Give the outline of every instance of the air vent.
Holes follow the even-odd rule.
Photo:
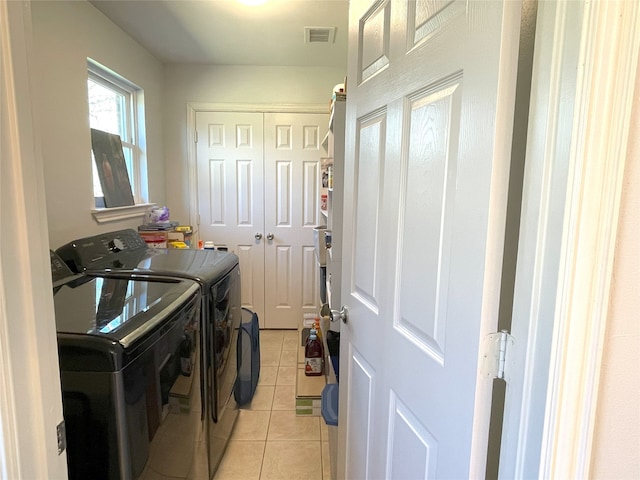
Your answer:
[[[334,42],[336,27],[304,27],[305,35],[305,43],[332,43]]]

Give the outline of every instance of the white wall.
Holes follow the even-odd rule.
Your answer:
[[[591,473],[593,479],[640,479],[640,371],[638,367],[640,363],[640,299],[638,291],[640,283],[640,217],[638,213],[640,199],[640,74],[636,79],[636,93],[629,148],[622,195],[620,215],[606,336],[603,354]]]
[[[36,110],[42,142],[50,247],[55,248],[66,242],[79,237],[121,228],[135,227],[141,223],[139,218],[99,225],[93,218],[90,211],[94,204],[92,188],[91,151],[87,98],[87,56],[113,70],[144,89],[146,112],[147,153],[150,201],[162,204],[165,200],[164,156],[162,126],[162,106],[163,66],[158,61],[86,1],[32,1],[32,14],[35,61],[34,76],[36,80]]]
[[[197,65],[171,65],[165,67],[165,102],[164,107],[165,145],[167,188],[167,205],[170,209],[172,218],[186,224],[189,220],[189,202],[187,156],[187,103],[215,103],[272,105],[313,104],[326,104],[328,111],[331,94],[335,85],[343,82],[347,68],[292,67],[203,66]]]

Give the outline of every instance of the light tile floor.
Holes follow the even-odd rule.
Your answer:
[[[295,382],[297,366],[299,336],[297,331],[260,330],[261,368],[259,382],[255,395],[250,403],[242,407],[225,453],[214,479],[219,480],[255,480],[272,479],[321,480],[330,479],[330,465],[327,427],[321,417],[300,417],[295,414]]]

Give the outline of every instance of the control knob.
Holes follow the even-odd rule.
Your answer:
[[[113,239],[114,240],[109,241],[108,245],[109,251],[116,253],[121,251],[126,248],[125,247],[125,246],[121,239],[117,238]]]

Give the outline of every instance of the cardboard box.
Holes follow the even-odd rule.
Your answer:
[[[296,397],[296,416],[321,416],[321,398],[304,398]]]
[[[139,230],[138,232],[150,248],[184,248],[184,246],[179,243],[173,243],[176,242],[180,242],[184,244],[190,249],[192,246],[192,236],[193,234],[191,226],[179,226],[174,230]]]
[[[297,370],[296,387],[296,415],[301,416],[321,416],[321,399],[322,391],[326,383],[326,379],[324,375],[318,376],[305,376],[303,365],[299,365]]]
[[[152,248],[167,248],[168,232],[164,231],[138,231],[139,235],[143,238],[147,245]]]

